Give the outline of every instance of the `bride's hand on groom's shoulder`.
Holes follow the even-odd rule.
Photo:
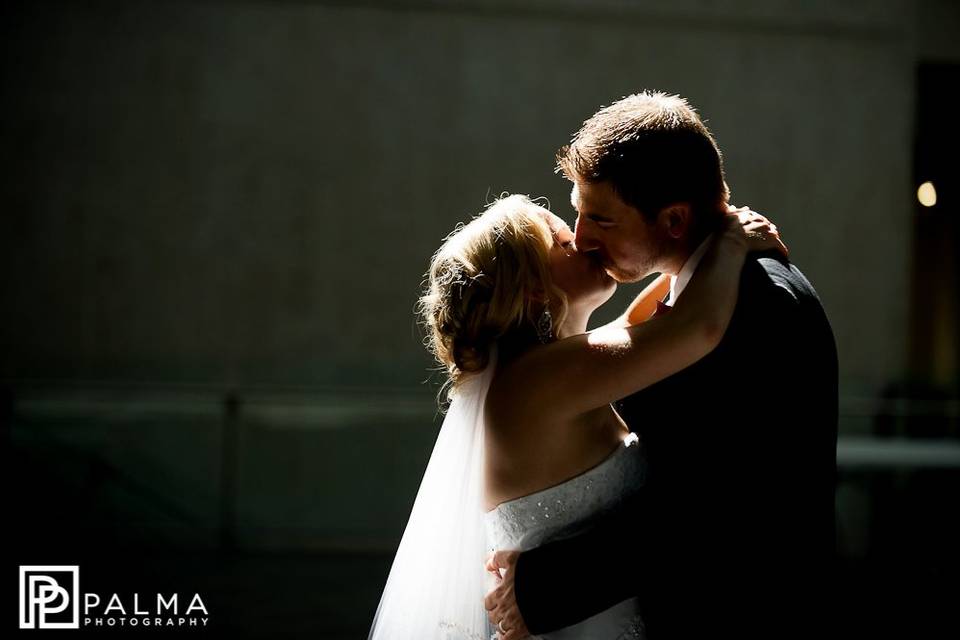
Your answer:
[[[484,604],[491,624],[497,629],[497,640],[521,640],[530,636],[529,632],[517,606],[514,584],[515,568],[520,552],[514,550],[494,551],[487,558],[485,569],[496,577],[496,587],[486,595]]]
[[[776,225],[772,223],[769,219],[747,207],[737,207],[729,205],[727,211],[724,231],[726,235],[743,242],[748,252],[764,251],[775,249],[781,252],[785,257],[789,257],[789,250],[781,239]]]

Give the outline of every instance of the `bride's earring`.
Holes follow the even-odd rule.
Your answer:
[[[549,309],[545,308],[538,321],[536,329],[538,337],[541,343],[545,344],[553,340],[553,320]]]

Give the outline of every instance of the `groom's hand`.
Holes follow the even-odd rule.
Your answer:
[[[497,636],[498,640],[518,640],[531,636],[517,606],[514,588],[514,578],[517,559],[520,555],[520,551],[496,551],[488,556],[486,570],[496,575],[497,586],[485,596],[485,605],[489,620],[498,631]]]

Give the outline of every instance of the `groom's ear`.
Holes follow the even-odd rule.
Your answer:
[[[665,207],[658,213],[658,226],[671,238],[675,240],[681,239],[687,236],[692,226],[692,214],[690,205],[686,202],[676,202]]]

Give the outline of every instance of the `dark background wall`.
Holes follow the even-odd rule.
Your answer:
[[[840,540],[852,630],[878,623],[878,603],[892,604],[906,625],[939,618],[936,595],[958,567],[956,493],[959,487],[956,174],[949,129],[958,77],[960,12],[951,2],[618,2],[493,0],[325,2],[17,2],[4,8],[2,24],[0,377],[14,514],[8,580],[19,564],[82,563],[85,578],[155,590],[154,580],[211,594],[215,624],[233,632],[360,637],[368,625],[435,435],[437,383],[412,313],[423,271],[443,236],[503,190],[547,197],[556,212],[572,223],[567,184],[552,172],[554,150],[598,107],[644,87],[687,96],[708,120],[724,152],[734,200],[771,215],[791,247],[791,256],[815,283],[835,330],[841,359]],[[915,188],[928,179],[938,186],[938,206],[919,206]],[[624,286],[597,322],[616,313],[638,289]]]

